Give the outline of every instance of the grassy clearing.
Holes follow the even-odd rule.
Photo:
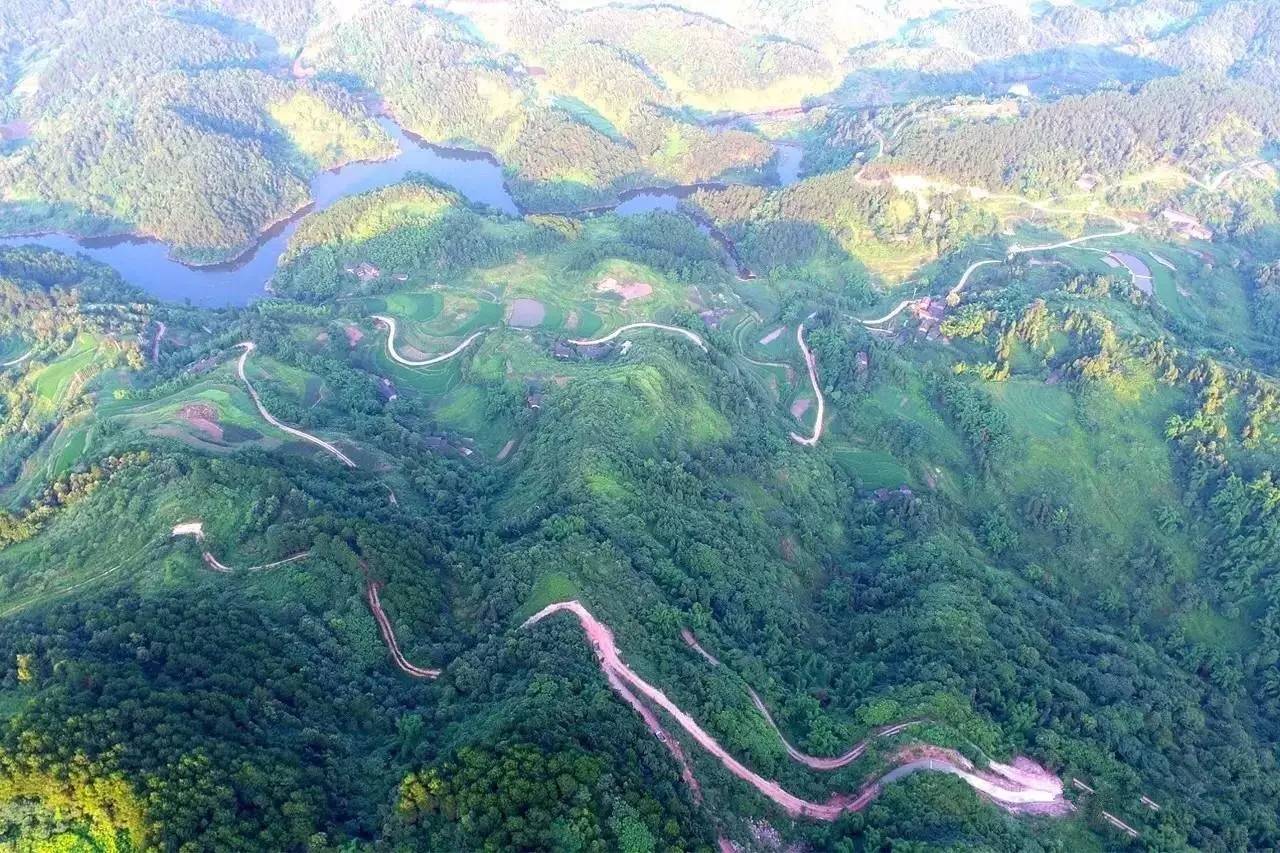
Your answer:
[[[447,298],[439,292],[400,292],[392,294],[381,300],[370,300],[382,303],[378,310],[390,313],[399,318],[421,322],[427,322],[438,316],[447,304]]]
[[[833,448],[833,455],[838,463],[850,474],[855,477],[862,488],[870,490],[880,488],[891,488],[910,483],[912,479],[906,468],[887,452],[849,447]]]
[[[987,386],[995,402],[1008,414],[1014,435],[1025,452],[1015,464],[1006,465],[997,473],[1006,493],[1016,502],[1038,494],[1048,495],[1056,506],[1066,507],[1072,521],[1111,548],[1122,552],[1145,540],[1163,543],[1179,558],[1178,570],[1187,578],[1193,570],[1184,532],[1163,530],[1154,521],[1158,510],[1169,509],[1181,512],[1180,494],[1168,448],[1161,435],[1162,424],[1177,403],[1178,393],[1145,376],[1123,395],[1100,388],[1078,399],[1065,389],[1030,380],[1015,379]]]
[[[93,363],[101,341],[89,332],[78,335],[68,351],[30,377],[35,395],[50,408],[57,409],[77,380],[77,374],[87,369]]]
[[[580,594],[578,587],[574,580],[567,575],[559,572],[551,572],[538,577],[526,602],[517,612],[513,620],[517,625],[550,604],[577,598]]]
[[[305,405],[309,384],[319,378],[307,372],[264,355],[259,355],[249,361],[246,367],[246,374],[255,386]]]

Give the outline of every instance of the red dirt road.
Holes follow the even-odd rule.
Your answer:
[[[825,804],[805,800],[783,789],[776,781],[765,779],[729,754],[715,739],[664,694],[633,671],[621,658],[610,629],[599,621],[576,600],[550,604],[524,622],[527,628],[560,611],[573,612],[582,626],[611,687],[635,708],[638,694],[668,713],[696,742],[735,776],[751,785],[791,816],[830,821],[865,807],[880,792],[881,785],[922,769],[956,775],[991,801],[1010,812],[1034,811],[1049,814],[1065,814],[1073,808],[1063,797],[1061,780],[1026,759],[1019,759],[1011,766],[992,763],[990,770],[979,770],[957,753],[933,747],[919,746],[900,751],[894,758],[897,767],[865,785],[856,795],[834,794]],[[641,714],[655,735],[667,742],[669,736],[650,722],[650,716]]]

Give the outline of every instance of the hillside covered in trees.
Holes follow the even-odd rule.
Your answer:
[[[1280,128],[1273,11],[1267,3],[1145,0],[1013,11],[976,2],[876,3],[453,3],[93,0],[90,4],[14,3],[0,9],[0,422],[0,848],[27,851],[355,850],[758,851],[784,850],[1249,851],[1280,847]],[[430,171],[378,172],[413,142]],[[196,289],[230,284],[254,298],[217,301]],[[195,263],[234,263],[193,271],[148,250]],[[160,243],[72,239],[128,234]]]

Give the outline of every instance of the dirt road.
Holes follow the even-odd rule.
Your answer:
[[[916,298],[903,300],[884,316],[872,319],[858,319],[858,321],[865,326],[876,325],[890,320],[902,311],[907,308],[915,305],[918,300]]]
[[[167,332],[167,325],[161,321],[157,321],[157,332],[152,344],[152,359],[153,363],[158,360],[160,345]]]
[[[31,357],[35,349],[31,349],[24,354],[16,358],[3,362],[0,367],[6,367],[15,366],[22,363]]]
[[[236,569],[222,563],[207,549],[202,552],[202,558],[208,567],[212,570],[220,573],[231,574],[239,572],[254,572],[270,569],[306,558],[310,555],[310,551],[300,552],[284,559],[265,564]],[[175,525],[171,532],[171,536],[191,535],[199,542],[204,542],[203,523],[197,520],[182,523]]]
[[[610,686],[635,709],[642,696],[670,715],[703,749],[718,760],[730,773],[749,784],[792,816],[832,821],[844,814],[862,809],[878,794],[883,784],[920,769],[954,774],[1001,807],[1014,812],[1033,810],[1051,814],[1064,814],[1073,808],[1062,796],[1062,784],[1056,777],[1025,759],[1019,759],[1011,766],[993,764],[988,771],[979,770],[958,754],[932,747],[921,747],[900,752],[894,759],[900,765],[888,774],[867,784],[855,795],[833,795],[825,804],[807,801],[785,790],[775,781],[763,778],[730,755],[710,734],[659,690],[630,669],[621,658],[610,629],[597,620],[577,600],[550,604],[526,620],[523,626],[531,626],[556,613],[567,611],[576,616],[588,638]],[[654,734],[667,741],[665,733],[650,724],[651,717],[641,714]]]
[[[286,425],[274,417],[264,406],[256,390],[245,374],[245,366],[248,356],[257,347],[253,341],[246,341],[237,345],[244,350],[238,362],[237,371],[240,379],[244,384],[262,417],[270,424],[287,433],[320,447],[336,457],[350,468],[359,467],[349,457],[332,444],[306,432]]]
[[[468,337],[452,350],[443,354],[420,360],[408,359],[402,356],[395,350],[394,341],[397,331],[396,320],[390,316],[382,315],[371,315],[373,319],[386,325],[389,330],[386,345],[386,350],[389,357],[398,364],[410,367],[424,367],[444,362],[459,354],[488,330],[481,329]]]
[[[695,636],[689,629],[685,628],[681,630],[681,637],[687,645],[714,666],[719,666],[720,662],[700,645]]]
[[[393,628],[380,603],[379,594],[380,583],[370,582],[366,589],[366,598],[384,640],[397,667],[410,676],[419,678],[434,679],[440,676],[442,670],[421,668],[407,661],[400,649]]]
[[[631,330],[642,328],[648,328],[666,331],[686,337],[705,351],[709,348],[700,336],[690,330],[678,327],[650,322],[637,322],[625,325],[605,336],[599,338],[587,340],[580,340],[570,339],[568,343],[578,346],[591,346],[606,343]]]
[[[799,444],[807,446],[816,446],[821,436],[824,427],[825,407],[825,399],[819,384],[816,365],[816,359],[804,340],[804,323],[798,325],[796,334],[797,342],[803,354],[808,371],[810,381],[817,400],[817,410],[815,423],[812,435],[807,438],[791,431],[790,438]]]
[[[790,758],[812,769],[827,771],[836,770],[853,762],[863,755],[873,739],[893,736],[920,722],[915,720],[902,722],[878,730],[869,738],[860,741],[842,755],[835,757],[822,757],[809,755],[798,750],[789,742],[776,724],[767,708],[753,688],[747,687],[748,694],[757,710],[776,733]]]

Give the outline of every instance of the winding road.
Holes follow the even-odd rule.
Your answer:
[[[1249,170],[1265,164],[1266,160],[1258,159],[1253,159],[1223,170],[1211,177],[1206,181],[1201,181],[1189,173],[1185,173],[1190,182],[1202,188],[1215,192],[1220,189],[1224,182],[1236,173]]]
[[[864,754],[873,739],[893,736],[912,726],[919,724],[921,720],[911,720],[884,727],[874,732],[872,736],[859,742],[839,757],[826,757],[812,756],[796,749],[788,740],[776,723],[764,702],[750,686],[746,686],[747,692],[757,710],[775,732],[790,758],[812,769],[827,771],[838,769],[856,760]],[[684,627],[681,631],[681,637],[687,645],[714,666],[720,666],[720,661],[703,648],[691,630]]]
[[[524,622],[526,628],[564,610],[576,616],[588,638],[610,686],[637,711],[641,695],[671,716],[703,749],[718,760],[730,773],[749,784],[791,816],[830,821],[865,807],[879,792],[882,785],[921,769],[954,774],[995,803],[1012,812],[1034,811],[1049,814],[1065,814],[1073,808],[1063,797],[1061,780],[1026,759],[1018,759],[1013,765],[991,764],[989,770],[979,770],[957,753],[933,747],[917,747],[900,751],[894,758],[898,766],[883,776],[869,782],[855,795],[835,794],[825,804],[808,801],[788,792],[775,781],[763,778],[728,753],[717,741],[661,691],[636,674],[621,658],[610,629],[598,620],[576,599],[548,605]],[[649,723],[653,715],[640,715],[664,744],[670,739],[662,729]]]
[[[870,319],[858,319],[857,321],[865,326],[877,325],[890,320],[906,308],[913,306],[918,302],[917,298],[903,300],[888,313],[881,317]]]
[[[443,354],[420,360],[408,359],[403,357],[395,350],[394,341],[397,332],[396,319],[386,315],[371,315],[373,319],[387,325],[389,330],[386,345],[387,354],[393,361],[404,366],[413,367],[424,367],[444,362],[459,354],[477,339],[483,335],[487,329],[481,329],[468,337],[452,350]]]
[[[274,562],[237,569],[222,563],[207,549],[202,552],[202,557],[207,566],[213,571],[226,574],[233,574],[239,572],[254,572],[266,570],[297,561],[310,556],[310,551],[304,551]],[[178,524],[172,529],[171,536],[192,535],[199,543],[204,541],[203,525],[201,521],[191,521]]]
[[[401,651],[392,626],[381,605],[379,595],[380,583],[372,582],[366,587],[366,598],[384,640],[397,667],[412,677],[430,679],[438,678],[443,670],[418,667],[407,660]]]
[[[699,335],[685,328],[650,322],[636,322],[625,325],[602,337],[588,340],[576,339],[571,339],[567,342],[576,346],[591,346],[606,343],[631,330],[643,328],[661,330],[684,336],[704,350],[708,350],[706,343]]]
[[[806,446],[816,446],[821,436],[824,427],[825,407],[825,399],[820,387],[817,374],[816,359],[804,340],[804,324],[800,323],[797,327],[796,338],[805,360],[810,381],[817,400],[817,409],[816,418],[812,435],[808,437],[802,436],[793,431],[789,434],[793,441]]]
[[[22,363],[31,357],[34,353],[34,349],[31,349],[22,355],[16,358],[3,362],[0,367],[6,367],[15,366]]]
[[[922,721],[916,720],[906,721],[885,727],[873,732],[872,737],[860,741],[842,755],[835,757],[822,757],[809,755],[798,750],[790,743],[776,724],[767,708],[753,688],[747,687],[748,694],[757,710],[777,735],[790,758],[812,769],[826,771],[832,771],[848,765],[862,756],[874,738],[891,737]]]
[[[245,371],[246,360],[251,352],[257,347],[253,341],[246,341],[236,345],[244,350],[238,362],[237,371],[240,379],[244,384],[262,417],[270,424],[287,433],[320,447],[333,455],[349,467],[354,468],[359,466],[334,445],[315,436],[287,425],[275,418],[264,406],[257,391],[247,377]]]

